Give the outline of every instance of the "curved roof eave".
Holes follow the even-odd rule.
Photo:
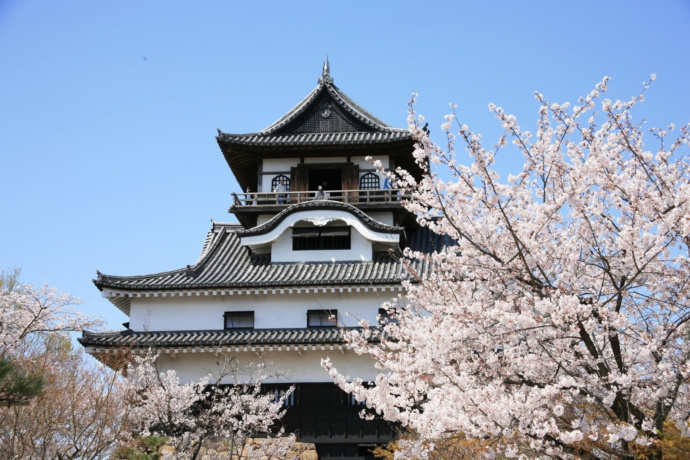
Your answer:
[[[384,232],[402,234],[405,230],[401,227],[384,224],[375,220],[359,209],[349,204],[336,201],[324,200],[314,200],[295,204],[286,208],[266,222],[258,226],[248,229],[241,228],[234,233],[241,237],[246,237],[260,235],[267,233],[277,228],[282,221],[289,215],[307,210],[339,210],[347,212],[351,214],[359,220],[365,227],[374,232]]]

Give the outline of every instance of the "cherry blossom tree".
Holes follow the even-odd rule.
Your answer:
[[[90,459],[105,458],[115,445],[128,414],[118,383],[120,375],[85,356],[81,350],[74,350],[67,332],[98,326],[101,321],[81,314],[73,308],[80,300],[45,286],[39,288],[18,282],[20,270],[16,269],[6,274],[3,270],[0,276],[0,452],[8,459],[31,458]]]
[[[132,411],[131,417],[134,434],[141,436],[166,436],[176,451],[177,458],[198,458],[203,447],[215,447],[233,454],[235,458],[283,458],[292,446],[293,438],[282,436],[284,431],[273,432],[273,424],[285,414],[284,403],[292,389],[279,396],[261,393],[261,385],[269,375],[265,365],[255,365],[239,368],[236,360],[226,358],[220,354],[216,355],[219,371],[215,377],[208,375],[195,382],[182,385],[174,370],[159,371],[156,365],[157,356],[150,353],[144,356],[135,356],[134,361],[128,367],[128,379],[124,384],[127,390]],[[248,445],[249,438],[272,433],[275,437],[274,442]],[[233,385],[221,385],[228,377],[233,380]]]
[[[372,355],[380,372],[372,386],[340,374],[327,359],[323,363],[338,385],[381,415],[414,431],[420,439],[405,440],[401,458],[424,457],[435,441],[458,435],[485,441],[487,456],[578,458],[630,458],[644,450],[650,458],[661,456],[657,445],[670,421],[687,437],[690,433],[688,321],[690,317],[690,174],[688,162],[689,126],[648,129],[633,117],[633,110],[643,99],[648,82],[640,95],[624,102],[602,99],[610,80],[606,78],[575,104],[552,104],[536,92],[539,109],[535,133],[521,129],[515,117],[493,105],[489,106],[506,132],[490,149],[483,146],[481,137],[449,114],[442,128],[447,137],[447,148],[437,147],[420,127],[424,120],[410,103],[410,128],[417,142],[414,155],[424,174],[419,182],[403,170],[387,174],[413,195],[403,206],[417,215],[419,224],[457,243],[432,255],[405,251],[406,259],[424,261],[430,269],[416,273],[409,264],[414,280],[406,284],[406,295],[385,305],[392,319],[381,326],[364,324],[365,334],[349,333],[346,338],[357,353]],[[521,154],[521,166],[505,178],[496,170]],[[458,144],[468,153],[467,163],[455,155]],[[380,341],[375,345],[366,340],[372,335]]]
[[[44,385],[42,391],[22,405],[0,408],[0,451],[3,459],[98,459],[107,458],[114,449],[128,424],[129,408],[119,382],[122,378],[117,372],[96,361],[80,349],[73,349],[70,338],[57,335],[39,335],[23,341],[18,346],[21,352],[16,359],[19,366],[23,368],[29,367],[40,375]]]
[[[60,334],[72,331],[79,331],[101,325],[100,319],[89,317],[75,310],[73,306],[79,304],[81,300],[65,293],[60,293],[56,290],[45,285],[39,288],[32,285],[22,284],[18,282],[19,268],[10,273],[0,272],[0,404],[8,405],[22,403],[39,392],[43,385],[41,376],[17,365],[25,341],[38,334]]]

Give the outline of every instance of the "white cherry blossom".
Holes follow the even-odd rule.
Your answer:
[[[336,383],[383,417],[413,430],[426,442],[457,434],[487,440],[487,455],[517,455],[516,447],[559,458],[629,456],[631,443],[652,443],[669,419],[687,433],[690,408],[688,377],[690,350],[687,341],[690,316],[690,175],[688,157],[689,126],[681,126],[672,140],[668,130],[653,132],[654,147],[645,144],[643,123],[633,120],[632,108],[643,99],[639,96],[625,102],[603,99],[608,77],[576,105],[551,103],[538,92],[537,128],[522,132],[515,118],[494,105],[490,106],[513,143],[498,142],[492,150],[483,148],[481,137],[449,115],[443,124],[449,147],[441,150],[419,127],[412,98],[409,127],[417,142],[413,157],[425,172],[420,182],[398,169],[398,186],[413,194],[406,208],[416,215],[420,225],[452,238],[457,244],[432,255],[407,251],[405,257],[423,260],[429,269],[406,284],[406,295],[385,305],[397,319],[382,326],[364,326],[380,343],[371,343],[358,333],[346,333],[347,342],[358,353],[372,356],[380,372],[372,386],[340,374],[328,360],[322,362]],[[511,151],[521,154],[525,162],[502,179],[493,167],[495,160]],[[467,159],[456,158],[456,146],[463,146]]]

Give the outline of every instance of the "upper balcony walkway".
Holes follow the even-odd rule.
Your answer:
[[[395,189],[380,189],[378,190],[332,190],[324,191],[323,198],[317,198],[317,192],[313,191],[287,192],[233,193],[233,199],[232,210],[239,208],[272,208],[279,207],[283,208],[294,204],[321,199],[341,202],[358,206],[364,204],[370,204],[376,206],[399,205],[401,200],[409,199],[410,195]]]
[[[257,225],[257,216],[261,214],[276,214],[291,205],[321,199],[341,202],[350,204],[366,212],[379,211],[392,211],[395,215],[406,212],[401,205],[401,201],[410,199],[411,195],[396,189],[378,189],[374,190],[332,190],[324,191],[323,198],[317,198],[317,192],[313,191],[285,192],[267,192],[233,193],[233,203],[228,212],[232,212],[247,229]]]

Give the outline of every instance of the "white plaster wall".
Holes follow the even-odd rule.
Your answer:
[[[281,173],[289,177],[290,177],[290,169],[298,164],[300,160],[299,158],[278,158],[276,159],[264,159],[262,169],[264,173],[269,173],[261,176],[261,179],[259,192],[272,192],[271,185],[272,178]]]
[[[262,171],[269,174],[262,174],[258,192],[271,192],[271,182],[274,177],[280,173],[289,176],[290,169],[295,166],[300,162],[300,158],[272,158],[263,160]],[[303,159],[305,164],[321,164],[344,163],[347,161],[347,157],[307,157]],[[362,169],[371,169],[373,166],[369,162],[365,160],[365,156],[351,157],[351,161]],[[389,169],[389,156],[384,155],[375,157],[381,161],[385,169]],[[360,177],[366,173],[361,171]],[[381,176],[381,184],[383,184],[383,179]]]
[[[393,214],[392,212],[366,212],[371,218],[379,222],[389,225],[394,225]],[[269,220],[275,216],[275,214],[261,214],[257,216],[257,226],[261,225]]]
[[[251,351],[236,353],[228,353],[223,349],[223,354],[228,358],[236,358],[241,368],[248,369],[251,363],[257,363],[264,362],[269,363],[273,374],[287,374],[288,378],[269,378],[266,383],[332,382],[326,370],[321,367],[320,363],[322,358],[329,357],[338,371],[353,378],[359,377],[366,381],[374,381],[377,372],[373,365],[373,361],[367,356],[358,356],[354,352],[346,350],[342,352],[336,349],[323,351],[302,351],[300,356],[295,350],[289,351],[256,353]],[[161,354],[158,361],[160,371],[175,370],[182,383],[188,383],[208,374],[219,375],[214,353],[177,353],[174,359],[170,354]],[[231,378],[227,377],[221,383],[232,383]],[[246,380],[246,375],[238,374],[240,379]]]
[[[288,328],[306,328],[307,310],[336,309],[339,315],[339,322],[345,326],[357,326],[360,319],[365,319],[374,325],[380,304],[394,296],[392,292],[365,292],[307,293],[293,289],[292,294],[287,290],[278,294],[213,295],[136,298],[131,298],[130,328],[135,331],[220,330],[224,328],[223,312],[242,311],[255,311],[255,329]]]
[[[379,242],[393,244],[399,242],[399,235],[374,231],[369,229],[356,217],[347,211],[334,209],[332,210],[302,210],[299,212],[288,215],[279,222],[276,227],[264,234],[247,236],[241,237],[241,244],[254,249],[258,249],[274,243],[286,232],[290,232],[290,227],[302,221],[323,224],[336,221],[341,221],[352,227],[369,241]],[[330,257],[322,260],[331,261]]]
[[[372,261],[372,245],[370,241],[365,238],[353,227],[351,227],[351,249],[347,250],[309,250],[293,251],[292,246],[292,232],[289,228],[281,234],[273,243],[271,249],[271,262],[312,262],[335,261]]]
[[[393,213],[391,212],[366,212],[370,217],[376,221],[389,225],[394,226]]]
[[[372,169],[373,165],[365,159],[365,156],[357,157],[352,156],[351,160],[354,164],[358,165],[360,169]],[[382,164],[385,169],[389,169],[389,164],[390,164],[388,155],[382,155],[380,156],[375,156],[374,159],[379,160],[383,163]]]
[[[275,214],[261,214],[257,216],[257,226],[261,225],[269,220],[275,216]]]
[[[298,158],[269,158],[263,160],[262,171],[266,173],[271,172],[289,172],[291,167],[295,166],[299,163],[300,159]]]

